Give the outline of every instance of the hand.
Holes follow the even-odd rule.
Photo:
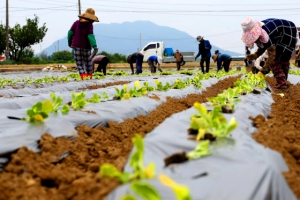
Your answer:
[[[252,66],[251,69],[251,70],[253,74],[257,74],[258,70],[259,71],[256,67]]]
[[[248,54],[246,57],[248,61],[251,61],[257,58],[257,54]]]
[[[262,72],[260,73],[267,74],[270,72],[270,67],[265,66],[263,67],[262,68],[260,71]]]

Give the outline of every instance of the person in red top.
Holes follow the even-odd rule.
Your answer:
[[[68,43],[69,47],[73,48],[74,52],[74,57],[80,75],[82,79],[87,76],[92,78],[93,68],[90,57],[92,48],[97,51],[98,50],[96,40],[93,31],[93,22],[99,22],[94,10],[92,8],[88,8],[84,14],[78,15],[79,19],[74,22],[72,26],[68,32]]]

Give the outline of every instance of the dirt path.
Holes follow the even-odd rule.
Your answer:
[[[288,89],[284,91],[277,90],[273,88],[275,94],[272,95],[275,102],[272,105],[272,110],[269,115],[267,120],[262,116],[254,117],[254,125],[258,128],[258,132],[252,136],[254,139],[265,146],[277,151],[282,154],[288,166],[290,171],[284,174],[285,177],[288,183],[299,200],[300,198],[300,125],[299,121],[300,117],[300,85],[289,85]],[[267,78],[268,82],[272,85],[276,84],[274,78]],[[283,93],[285,97],[279,97],[276,93]]]
[[[38,199],[75,200],[80,199],[99,200],[104,199],[104,197],[120,184],[115,180],[99,178],[99,166],[104,163],[111,163],[122,171],[127,158],[132,148],[131,138],[137,133],[144,135],[150,132],[167,118],[174,114],[187,109],[193,106],[194,102],[207,102],[206,98],[215,96],[224,90],[232,86],[239,77],[231,77],[220,81],[216,84],[209,88],[201,94],[192,94],[182,99],[170,98],[155,110],[148,115],[126,120],[120,124],[112,122],[106,127],[89,128],[85,125],[78,126],[78,138],[75,140],[70,140],[66,138],[53,138],[48,134],[44,134],[39,143],[41,151],[41,153],[35,153],[24,147],[14,154],[10,162],[0,174],[0,200],[17,199]],[[68,152],[68,156],[62,160],[58,159],[63,152]]]

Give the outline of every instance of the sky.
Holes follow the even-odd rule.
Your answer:
[[[109,24],[114,23],[131,22],[139,20],[147,20],[161,26],[168,26],[183,31],[196,38],[199,34],[211,42],[210,43],[223,49],[240,53],[244,53],[244,45],[241,40],[242,30],[240,24],[247,16],[251,16],[254,20],[263,20],[269,18],[279,18],[288,20],[293,22],[300,28],[300,0],[290,0],[286,1],[278,0],[252,0],[250,1],[232,0],[141,0],[42,0],[9,0],[9,26],[12,27],[17,24],[24,25],[27,18],[33,19],[36,14],[39,18],[41,27],[44,22],[48,30],[45,37],[41,43],[31,46],[37,54],[52,44],[57,40],[64,38],[74,21],[78,19],[79,9],[79,1],[81,6],[81,14],[88,8],[93,8],[101,23]],[[6,0],[2,0],[0,4],[0,23],[5,25],[6,21]],[[144,41],[142,36],[142,45],[151,41]],[[179,42],[185,42],[184,39],[177,38]],[[197,44],[195,39],[195,46]],[[138,32],[138,26],[136,31]]]

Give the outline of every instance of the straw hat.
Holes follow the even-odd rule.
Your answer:
[[[258,39],[260,39],[260,42],[265,43],[266,43],[269,41],[269,37],[265,30],[261,28],[263,24],[264,23],[253,20],[251,17],[247,17],[241,24],[243,31],[242,40],[245,44],[251,48],[253,48],[253,46],[254,42]]]
[[[86,12],[77,16],[83,18],[88,19],[94,21],[99,22],[98,18],[95,14],[95,13],[94,9],[90,8],[89,8],[85,11]]]
[[[212,56],[212,58],[214,61],[215,62],[216,62],[219,54],[217,56],[216,54]]]
[[[197,36],[196,40],[199,42],[203,39],[203,36]]]

